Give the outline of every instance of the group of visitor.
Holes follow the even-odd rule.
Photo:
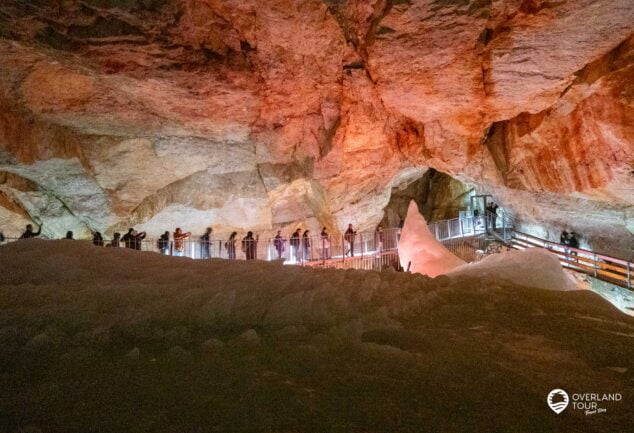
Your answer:
[[[292,234],[288,240],[290,245],[290,260],[295,262],[304,261],[308,261],[312,259],[312,241],[309,230],[305,230],[300,236],[301,230],[299,227]],[[283,254],[286,249],[285,245],[287,240],[279,229],[273,241],[274,247],[278,255],[278,259],[282,259]],[[330,236],[327,231],[327,227],[323,227],[320,236],[322,251],[323,258],[330,258]]]
[[[298,227],[288,239],[282,235],[282,231],[278,230],[273,240],[273,245],[277,253],[278,259],[282,259],[288,242],[290,249],[290,260],[296,262],[313,260],[313,254],[311,232],[307,229],[302,232]],[[92,242],[95,246],[113,248],[123,247],[141,251],[143,243],[147,236],[146,232],[129,228],[127,232],[122,236],[120,232],[115,232],[110,241],[106,241],[101,233],[97,231],[92,232]],[[175,229],[173,233],[166,231],[157,239],[157,248],[163,255],[178,256],[185,256],[187,242],[192,236],[192,232],[184,232],[180,227]],[[259,237],[250,231],[241,239],[241,249],[247,260],[257,259]],[[212,235],[212,228],[208,227],[203,235],[199,237],[200,258],[207,259],[212,257],[211,250],[213,244]],[[354,249],[357,232],[350,223],[343,236],[345,247],[344,256],[354,257],[355,253]],[[323,227],[317,240],[320,244],[322,258],[331,259],[331,240],[327,228]],[[232,232],[228,239],[224,242],[224,247],[230,260],[236,260],[237,232]],[[43,225],[39,227],[37,233],[29,223],[19,239],[27,239],[40,236]],[[375,233],[375,243],[377,251],[381,251],[383,244],[383,232],[381,226],[377,226]],[[73,231],[68,231],[63,239],[74,240]],[[4,237],[0,231],[0,242],[4,241]]]

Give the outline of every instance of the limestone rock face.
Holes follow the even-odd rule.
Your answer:
[[[528,229],[539,226],[555,238],[563,227],[579,231],[591,247],[621,255],[631,255],[634,195],[634,79],[634,3],[627,0],[497,0],[493,1],[371,0],[265,0],[55,0],[32,3],[5,0],[0,10],[0,231],[17,236],[24,223],[44,221],[44,234],[59,238],[69,229],[82,236],[95,229],[109,234],[133,225],[154,235],[178,226],[193,232],[212,226],[216,233],[255,230],[263,234],[276,229],[328,226],[335,233],[351,222],[363,230],[381,222],[393,191],[419,181],[430,167],[492,194]],[[437,202],[450,204],[462,193],[445,183],[448,198],[436,197]]]

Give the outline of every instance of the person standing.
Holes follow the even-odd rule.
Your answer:
[[[111,241],[107,246],[108,247],[112,247],[116,248],[120,247],[121,234],[119,232],[115,232],[113,235],[113,239]]]
[[[345,255],[351,254],[351,257],[354,257],[354,244],[356,233],[353,228],[352,224],[349,224],[348,228],[345,233],[344,236],[345,241],[348,243],[348,250]]]
[[[382,252],[383,248],[383,231],[381,225],[376,226],[375,235],[375,245],[376,251],[379,255]]]
[[[141,250],[141,244],[143,239],[145,238],[146,234],[145,232],[136,232],[133,228],[129,228],[128,232],[123,236],[121,240],[123,241],[126,248]]]
[[[309,234],[309,230],[305,230],[302,236],[303,250],[303,260],[308,261],[310,261],[311,257],[310,253],[311,241]]]
[[[290,240],[291,252],[291,258],[294,262],[298,262],[299,260],[300,235],[300,229],[298,228],[291,236]]]
[[[72,240],[74,239],[73,234],[73,232],[71,231],[67,231],[66,235],[64,239],[68,240]]]
[[[104,241],[102,236],[100,232],[97,231],[93,233],[93,237],[92,241],[93,245],[103,247],[104,245]]]
[[[41,224],[37,232],[33,232],[33,226],[29,223],[26,227],[26,231],[21,235],[20,239],[27,239],[39,236],[41,234],[41,230],[43,226],[43,224]]]
[[[157,242],[157,246],[162,255],[169,255],[169,250],[170,244],[169,235],[170,237],[169,231],[165,231],[159,238]]]
[[[320,236],[321,236],[322,248],[322,257],[326,260],[330,259],[331,258],[330,253],[330,240],[328,232],[326,227],[323,227]]]
[[[568,240],[568,244],[571,248],[576,249],[580,248],[579,247],[579,242],[577,238],[577,236],[575,232],[571,232]],[[571,256],[575,256],[575,261],[579,261],[576,257],[578,255],[576,251],[572,250],[570,250],[570,254]]]
[[[231,260],[235,260],[236,258],[236,240],[237,232],[232,232],[230,236],[226,242],[225,243],[225,248],[227,249],[228,255],[228,259]]]
[[[278,259],[282,259],[282,256],[285,249],[285,241],[281,234],[281,231],[278,230],[276,235],[274,239],[274,246],[278,254]]]
[[[183,256],[185,252],[185,241],[190,238],[192,232],[183,232],[181,228],[177,228],[173,234],[174,244],[175,256]]]
[[[249,231],[242,241],[242,251],[245,252],[246,260],[252,260],[256,259],[257,243],[258,239],[253,237],[253,232]]]
[[[200,237],[201,251],[201,258],[204,259],[209,259],[211,256],[210,252],[211,240],[212,228],[208,226],[205,233]]]

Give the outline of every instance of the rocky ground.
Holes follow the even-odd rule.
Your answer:
[[[618,432],[628,431],[634,422],[630,406],[634,395],[634,321],[591,291],[551,291],[495,280],[494,276],[427,277],[402,273],[308,269],[269,263],[194,261],[123,249],[95,248],[87,242],[31,240],[0,246],[0,421],[0,432],[378,432]],[[547,407],[546,396],[555,387],[574,393],[620,393],[623,401],[601,404],[608,412],[587,415],[570,407],[558,416]]]

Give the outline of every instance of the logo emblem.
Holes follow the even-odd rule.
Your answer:
[[[568,405],[569,399],[568,394],[564,390],[560,389],[554,389],[549,393],[547,398],[547,402],[550,408],[557,414],[559,414],[565,410]]]

